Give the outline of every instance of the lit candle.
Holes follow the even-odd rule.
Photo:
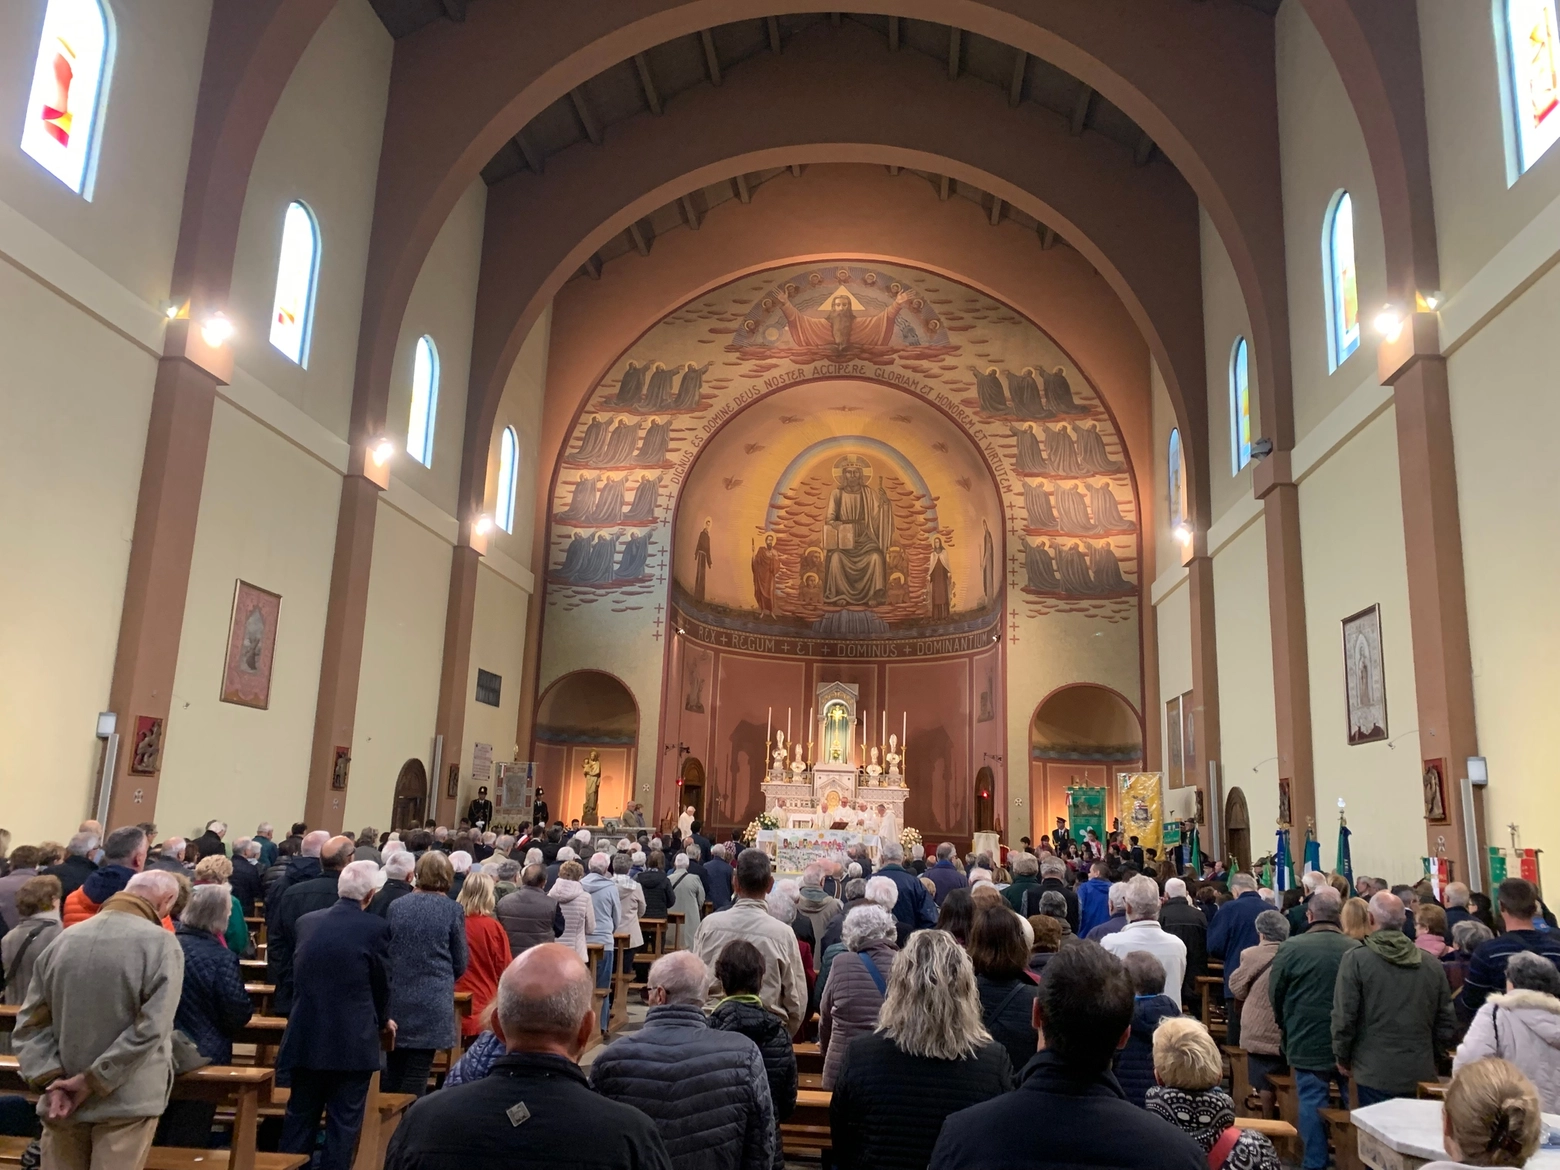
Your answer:
[[[766,753],[769,749],[769,745],[773,743],[772,715],[772,705],[768,710],[768,714],[766,718]]]

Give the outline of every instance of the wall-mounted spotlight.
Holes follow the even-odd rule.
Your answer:
[[[1388,342],[1396,342],[1401,335],[1406,319],[1402,311],[1392,304],[1386,304],[1378,313],[1374,319],[1373,326]]]
[[[235,328],[231,320],[220,312],[215,312],[206,318],[201,326],[201,335],[206,344],[213,348],[219,348],[231,339],[235,332]]]
[[[371,457],[376,466],[384,467],[394,456],[396,447],[394,441],[387,436],[380,439],[374,444],[371,450]]]

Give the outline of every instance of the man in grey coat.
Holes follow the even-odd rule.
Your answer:
[[[703,961],[691,952],[679,951],[663,956],[652,965],[647,979],[651,1008],[641,1029],[609,1044],[597,1057],[590,1070],[590,1085],[604,1097],[636,1107],[654,1121],[677,1170],[771,1170],[778,1135],[765,1066],[758,1047],[744,1034],[711,1029],[703,1009],[711,974]]]
[[[106,900],[99,913],[61,934],[37,959],[30,988],[19,1012],[13,1041],[23,1077],[42,1095],[39,1111],[44,1121],[43,1165],[71,1170],[100,1166],[139,1170],[145,1162],[159,1118],[167,1106],[173,1074],[171,1035],[183,984],[184,954],[174,936],[160,925],[176,901],[180,887],[171,873],[150,870],[133,876],[124,890]]]

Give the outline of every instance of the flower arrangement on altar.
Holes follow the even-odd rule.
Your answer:
[[[913,827],[906,826],[900,833],[899,838],[900,844],[907,849],[913,846],[922,844],[922,836],[919,830]]]
[[[780,821],[778,815],[772,812],[766,811],[758,814],[749,824],[743,833],[742,838],[745,844],[751,846],[756,842],[758,834],[761,830],[772,830],[780,827]]]

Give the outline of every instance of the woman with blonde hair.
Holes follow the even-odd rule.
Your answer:
[[[1222,1089],[1223,1068],[1220,1050],[1206,1028],[1194,1018],[1182,1016],[1163,1019],[1154,1031],[1152,1040],[1154,1073],[1158,1084],[1146,1091],[1145,1109],[1185,1132],[1207,1153],[1210,1170],[1283,1170],[1273,1144],[1260,1133],[1235,1127],[1235,1101]]]
[[[469,991],[472,996],[470,1010],[461,1020],[461,1035],[466,1041],[481,1033],[484,1008],[495,998],[499,979],[513,957],[508,934],[495,917],[494,877],[486,872],[469,872],[456,901],[464,912],[468,959],[467,968],[454,985],[456,992]]]
[[[1425,1164],[1421,1170],[1458,1170],[1462,1167],[1523,1166],[1537,1150],[1542,1140],[1541,1106],[1533,1083],[1515,1066],[1500,1058],[1487,1058],[1458,1068],[1446,1090],[1443,1108],[1443,1138],[1448,1159]]]
[[[1363,940],[1370,931],[1370,920],[1369,905],[1363,898],[1351,897],[1343,905],[1339,920],[1342,933],[1355,940]]]
[[[973,966],[961,945],[945,930],[923,930],[912,933],[892,966],[876,1029],[851,1041],[837,1074],[830,1106],[830,1125],[835,1164],[864,1170],[927,1166],[943,1122],[951,1114],[1009,1091],[1013,1078],[1007,1051],[985,1030]]]
[[[454,875],[450,860],[438,850],[429,850],[417,862],[414,873],[416,890],[390,904],[386,916],[391,928],[390,951],[390,1017],[397,1022],[396,1042],[381,1078],[382,1091],[424,1095],[435,1051],[454,1047],[459,1036],[452,1007],[456,980],[463,975],[469,962],[464,909],[448,896]]]
[[[226,928],[222,936],[227,948],[237,956],[245,957],[249,949],[250,937],[241,902],[237,896],[233,896],[231,908]],[[195,886],[214,885],[229,885],[233,870],[232,862],[224,855],[214,854],[203,858],[195,865],[194,882]]]

